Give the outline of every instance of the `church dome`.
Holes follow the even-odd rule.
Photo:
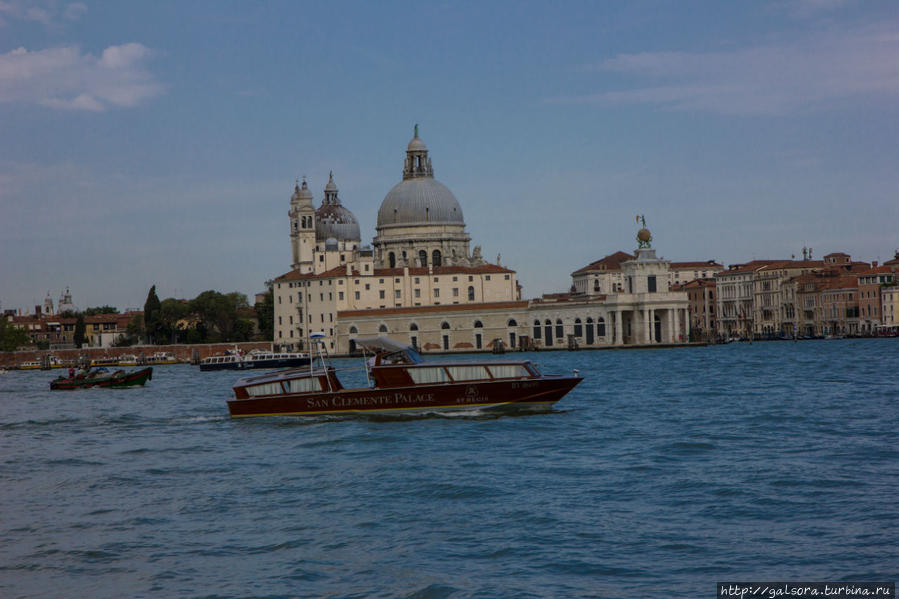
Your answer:
[[[341,241],[361,241],[360,229],[357,220],[351,211],[341,205],[338,195],[338,189],[333,180],[333,173],[331,173],[328,183],[325,188],[325,198],[322,204],[315,212],[316,241],[325,241],[332,238]]]
[[[401,224],[425,223],[434,224],[464,224],[462,209],[454,195],[446,186],[432,178],[406,179],[389,190],[378,212],[377,227]]]
[[[361,241],[360,228],[352,212],[341,205],[324,205],[316,211],[316,239],[320,241],[334,238],[343,241]]]
[[[451,191],[444,185],[433,178],[433,170],[426,145],[418,136],[418,125],[416,125],[413,138],[408,144],[403,174],[403,180],[390,190],[383,201],[378,212],[377,227],[418,224],[453,224],[464,225],[463,214],[459,203]]]

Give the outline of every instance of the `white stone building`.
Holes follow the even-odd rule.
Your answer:
[[[274,344],[282,349],[308,349],[310,334],[324,332],[330,352],[342,354],[353,352],[356,337],[386,334],[413,343],[425,351],[485,351],[498,339],[508,348],[531,347],[562,348],[573,342],[582,347],[679,343],[688,338],[687,297],[684,292],[670,292],[670,262],[656,258],[648,243],[634,254],[619,252],[573,274],[574,286],[582,291],[567,297],[522,301],[515,270],[485,261],[477,245],[472,252],[460,204],[448,188],[434,179],[432,162],[417,130],[407,148],[402,181],[389,191],[380,206],[372,248],[362,246],[358,224],[352,213],[342,205],[332,173],[318,209],[305,181],[295,186],[289,209],[292,270],[273,280],[275,309]]]

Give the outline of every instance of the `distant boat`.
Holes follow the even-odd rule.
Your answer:
[[[424,361],[414,347],[385,337],[355,339],[356,345],[375,355],[366,361],[365,368],[370,386],[345,389],[337,377],[335,369],[326,363],[323,350],[317,357],[320,365],[291,369],[241,379],[234,384],[235,398],[227,402],[231,417],[373,413],[422,412],[482,409],[517,410],[544,410],[560,399],[583,380],[575,369],[574,375],[544,375],[528,360],[462,362]],[[313,334],[311,341],[318,341]]]
[[[147,381],[152,379],[152,366],[140,370],[128,372],[121,370],[110,373],[105,369],[96,369],[88,373],[66,377],[61,376],[50,382],[50,390],[70,390],[95,387],[110,388],[117,388],[144,385]]]
[[[200,362],[200,371],[223,370],[264,369],[299,367],[310,365],[310,359],[308,355],[300,353],[277,353],[266,351],[258,351],[254,350],[248,354],[244,354],[238,351],[234,351],[222,356],[213,356],[205,358]]]
[[[159,365],[178,364],[179,360],[174,356],[167,352],[155,352],[153,355],[146,358],[146,363],[149,365]]]
[[[90,367],[101,367],[118,366],[119,362],[117,357],[104,356],[104,357],[96,359],[92,359],[90,363]]]

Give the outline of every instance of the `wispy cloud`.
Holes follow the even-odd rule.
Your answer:
[[[725,114],[786,114],[800,109],[853,98],[899,98],[899,23],[890,23],[849,31],[829,31],[782,43],[727,52],[700,53],[660,52],[618,55],[591,68],[590,72],[611,73],[647,83],[643,86],[588,95],[551,98],[547,101],[558,103],[651,104],[667,110],[707,111]]]
[[[81,2],[65,3],[61,5],[57,2],[37,2],[33,0],[0,0],[0,27],[12,21],[36,22],[48,26],[56,24],[62,20],[73,21],[80,19],[87,11],[87,6]]]
[[[103,111],[113,107],[131,107],[162,93],[164,88],[143,65],[152,55],[152,51],[138,42],[107,47],[99,57],[84,52],[75,46],[33,51],[19,48],[0,56],[0,102],[8,102],[38,104],[59,109]]]

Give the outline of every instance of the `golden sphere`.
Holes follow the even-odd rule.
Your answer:
[[[649,242],[651,239],[651,235],[649,229],[643,228],[638,231],[637,236],[638,240],[642,242]]]

